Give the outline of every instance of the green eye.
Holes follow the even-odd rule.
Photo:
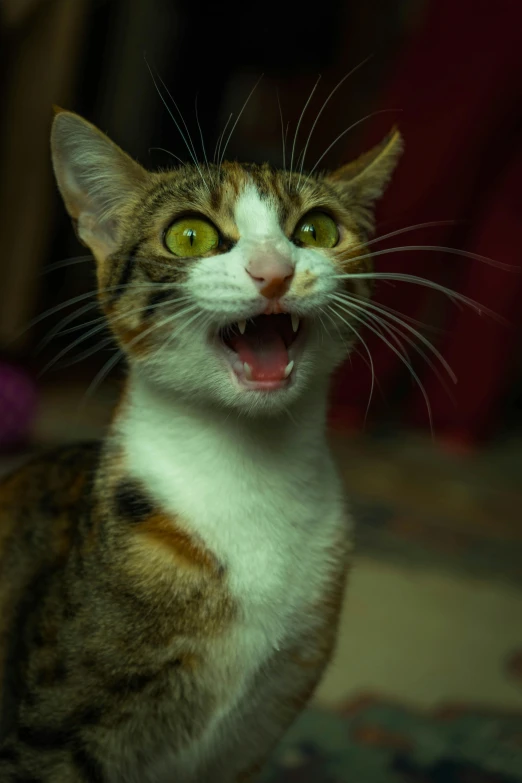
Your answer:
[[[217,229],[209,222],[201,218],[193,217],[186,217],[178,220],[167,229],[165,236],[165,243],[169,251],[177,256],[186,257],[200,256],[217,248],[219,244],[219,235]]]
[[[300,244],[311,247],[331,248],[336,245],[339,239],[339,232],[335,222],[328,214],[318,211],[311,211],[301,219],[294,232],[293,239],[298,241]]]

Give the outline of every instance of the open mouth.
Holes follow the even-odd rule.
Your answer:
[[[302,330],[302,325],[298,316],[287,314],[261,315],[246,321],[240,321],[226,327],[219,332],[220,341],[230,365],[240,384],[247,388],[268,390],[281,388],[289,384],[295,371],[295,343]]]

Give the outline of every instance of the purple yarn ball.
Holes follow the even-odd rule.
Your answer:
[[[7,364],[0,363],[0,448],[11,447],[18,445],[28,438],[35,418],[37,406],[37,390],[31,379],[25,372]]]

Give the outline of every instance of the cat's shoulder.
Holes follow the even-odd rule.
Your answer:
[[[100,458],[102,444],[96,440],[80,443],[70,444],[44,450],[31,455],[15,468],[0,478],[0,503],[4,504],[19,493],[25,493],[19,498],[13,498],[17,503],[22,499],[27,499],[26,491],[36,492],[45,490],[49,492],[67,487],[69,483],[80,475],[94,475]]]

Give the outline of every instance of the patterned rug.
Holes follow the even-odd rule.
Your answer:
[[[262,783],[520,783],[522,779],[522,714],[504,714],[464,707],[450,707],[430,713],[418,712],[403,706],[371,698],[363,698],[335,712],[312,709],[306,712],[290,731],[276,753],[271,765],[261,778]]]
[[[498,580],[522,587],[522,535],[510,538],[495,534],[495,525],[491,522],[491,532],[477,534],[469,530],[462,530],[458,519],[441,518],[440,514],[410,512],[393,503],[370,500],[352,493],[350,500],[350,507],[357,524],[355,530],[357,551],[380,557],[393,562],[412,563],[419,567],[426,567],[488,579]],[[519,502],[512,507],[519,509]]]

